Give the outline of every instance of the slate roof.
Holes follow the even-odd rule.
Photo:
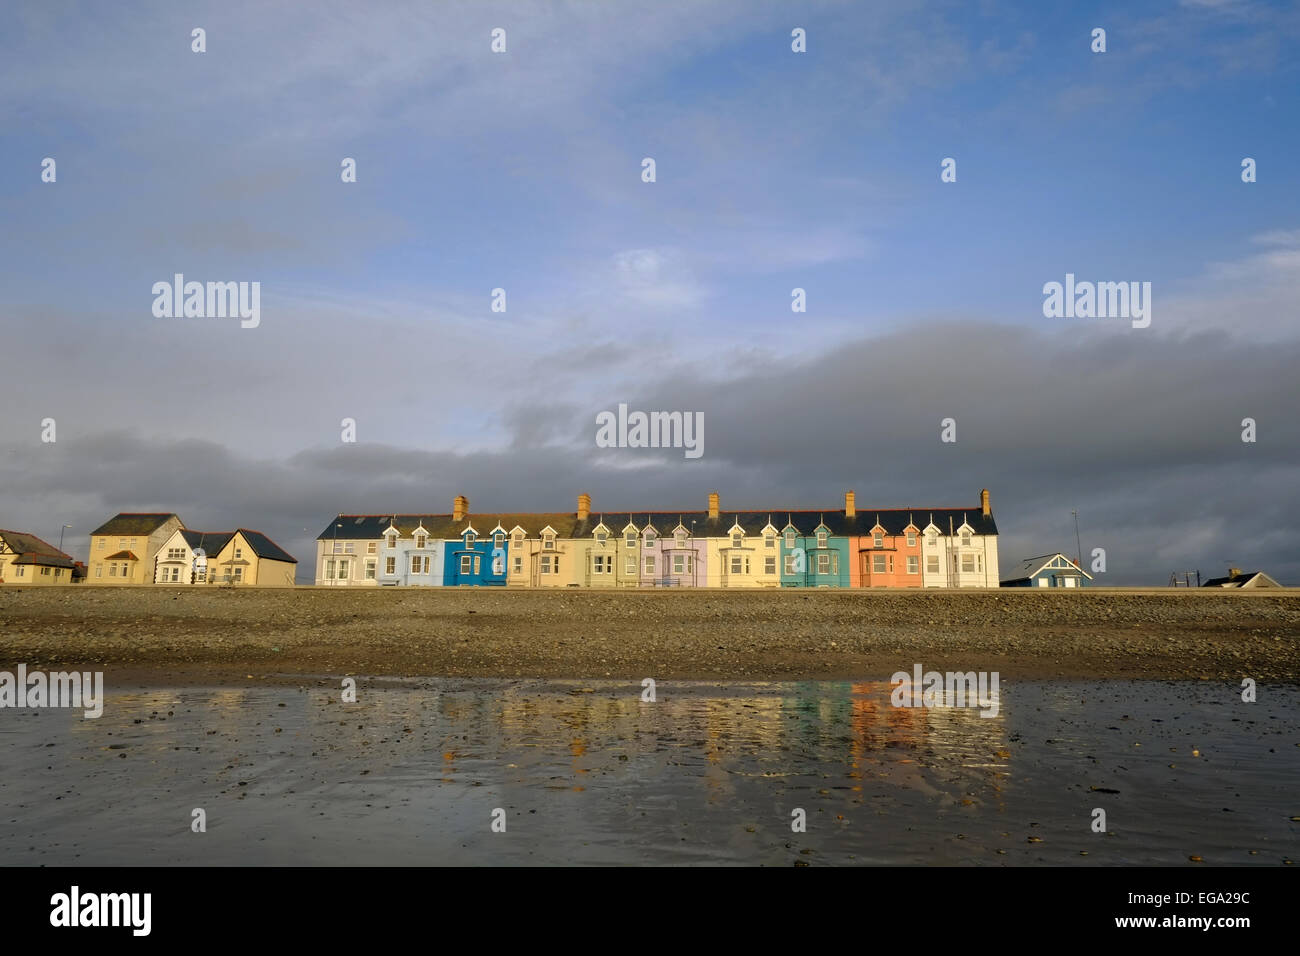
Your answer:
[[[90,533],[92,536],[109,535],[123,535],[146,536],[152,533],[176,515],[169,513],[120,513]]]
[[[179,532],[191,550],[202,549],[207,556],[215,557],[234,536],[234,532],[203,532],[184,529]]]
[[[31,534],[0,529],[0,536],[7,548],[18,556],[13,563],[18,564],[68,568],[72,568],[74,563],[71,557],[43,540]]]
[[[1033,577],[1045,568],[1047,564],[1059,557],[1070,563],[1073,570],[1078,572],[1091,580],[1091,576],[1078,567],[1069,557],[1059,552],[1049,554],[1026,559],[1020,562],[1019,568],[1020,576],[1014,579],[1018,581]],[[1058,569],[1062,571],[1071,569]]]
[[[1231,576],[1209,579],[1202,584],[1203,587],[1227,587],[1238,588],[1246,586],[1258,576],[1262,580],[1255,586],[1279,586],[1275,580],[1263,572],[1257,571],[1255,572],[1242,572],[1235,576]]]
[[[668,511],[650,512],[594,511],[580,522],[576,513],[472,513],[457,522],[448,514],[338,515],[318,536],[318,540],[332,540],[336,535],[339,540],[381,538],[391,522],[405,538],[421,525],[433,539],[457,539],[470,524],[481,537],[488,535],[498,523],[508,534],[517,524],[533,539],[549,524],[561,538],[589,538],[602,521],[613,535],[619,535],[630,520],[641,530],[650,522],[662,536],[671,533],[680,523],[698,537],[725,537],[737,521],[748,536],[760,534],[769,521],[780,533],[790,522],[801,535],[812,535],[817,527],[824,523],[833,536],[867,536],[879,521],[888,534],[902,534],[910,521],[922,532],[932,521],[947,536],[950,518],[954,532],[965,520],[977,534],[997,535],[994,517],[983,515],[979,504],[971,508],[868,510],[858,508],[854,518],[847,518],[843,510],[779,510],[721,511],[716,519],[709,518],[708,511]]]
[[[296,564],[297,560],[281,548],[264,534],[260,532],[241,528],[238,532],[248,544],[252,551],[260,558]]]

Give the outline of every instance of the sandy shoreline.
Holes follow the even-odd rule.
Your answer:
[[[1006,678],[1111,678],[1300,681],[1300,590],[1242,592],[1099,589],[1078,592],[998,591],[511,591],[492,589],[329,589],[250,590],[80,587],[36,589],[0,588],[0,667],[103,669],[114,685],[177,686],[249,682],[302,683],[326,675],[668,679],[722,680],[881,679],[919,663],[927,669],[996,670]]]

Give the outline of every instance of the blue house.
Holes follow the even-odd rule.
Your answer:
[[[498,523],[486,536],[481,534],[468,522],[458,537],[444,540],[445,553],[443,582],[445,586],[505,586],[508,563],[508,534]]]
[[[1069,558],[1060,552],[1028,559],[1021,563],[1018,577],[1000,581],[1000,587],[1060,587],[1073,588],[1086,586],[1093,579]]]
[[[847,588],[851,586],[850,539],[846,532],[848,526],[857,524],[857,517],[847,519],[842,515],[832,514],[829,519],[823,513],[788,513],[786,525],[781,529],[781,587],[822,587]]]

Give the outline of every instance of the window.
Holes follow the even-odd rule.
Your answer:
[[[423,559],[423,574],[428,575],[430,572],[430,564],[431,558],[426,555]]]
[[[907,574],[917,574],[919,569],[918,566],[919,562],[917,557],[913,555],[914,556],[908,556],[907,561]]]
[[[352,554],[355,552],[355,543],[351,541],[346,542],[344,547],[345,553]]]
[[[97,549],[101,550],[105,549],[107,544],[107,539],[102,537],[97,540]]]
[[[372,541],[367,543],[367,554],[375,555],[377,550],[375,542]]]
[[[185,548],[169,548],[167,552],[167,560],[183,560],[185,555]]]
[[[784,532],[785,546],[792,549],[795,545],[795,532],[792,528]]]
[[[827,553],[819,553],[817,556],[817,574],[830,574],[831,555]]]
[[[934,532],[930,532],[928,542],[931,548],[937,546],[937,534]]]
[[[423,534],[417,534],[415,537],[415,549],[425,549],[427,537]]]
[[[969,531],[962,531],[961,536],[961,540],[962,546],[967,547],[971,546],[971,535]]]
[[[886,564],[885,555],[880,554],[878,555],[872,555],[873,561],[872,569],[873,573],[884,573],[886,570]]]
[[[655,573],[655,558],[652,556],[647,556],[644,560],[644,574],[653,576]]]
[[[386,557],[385,570],[385,574],[390,576],[395,574],[395,557],[391,556]]]
[[[543,546],[545,550],[554,550],[555,544],[554,534],[547,534],[543,540]]]
[[[593,555],[593,573],[598,574],[606,573],[606,556],[602,555]]]
[[[237,583],[242,582],[243,576],[243,567],[234,567],[234,581]],[[346,578],[346,562],[340,562],[340,579]]]
[[[332,543],[332,553],[341,553],[343,549],[343,543],[334,540]]]
[[[505,536],[504,532],[496,532],[493,536],[494,547],[503,547],[505,542]]]
[[[473,558],[473,574],[478,575],[480,571],[481,557],[480,555],[475,555]]]
[[[875,532],[873,535],[873,546],[877,548],[883,547],[883,535],[879,532]]]
[[[637,536],[635,531],[628,531],[625,535],[625,546],[629,548],[635,548],[637,543]]]
[[[522,572],[522,557],[517,555],[513,558],[513,572],[517,574]]]
[[[542,555],[540,559],[540,573],[545,574],[551,574],[551,555]]]
[[[103,576],[102,575],[103,567],[101,563],[96,563],[95,568],[95,577],[99,578]]]
[[[774,555],[765,557],[764,562],[764,573],[769,575],[776,574],[776,558]]]
[[[422,562],[420,555],[411,555],[411,574],[420,574]]]
[[[130,539],[130,547],[133,548],[137,547],[137,539],[134,537]]]
[[[828,543],[828,532],[824,530],[817,530],[817,548],[826,548]]]
[[[681,548],[685,547],[686,541],[686,535],[684,531],[678,531],[675,536],[676,547]]]
[[[635,556],[627,556],[625,563],[625,574],[629,576],[635,576],[637,567],[637,562]]]
[[[338,578],[340,580],[344,580],[348,578],[350,574],[350,562],[346,560],[340,560]],[[240,580],[242,576],[243,567],[234,568],[236,580]]]
[[[673,557],[673,573],[678,574],[684,573],[685,556],[676,553]]]
[[[653,530],[647,530],[644,535],[644,541],[646,546],[649,547],[654,545],[657,536]]]
[[[608,536],[606,531],[602,530],[598,530],[595,534],[595,540],[600,543],[605,543]]]
[[[461,574],[469,574],[471,569],[472,564],[470,555],[466,554],[460,557],[459,569]]]
[[[365,566],[365,576],[366,580],[374,580],[376,577],[376,562],[373,560],[367,560]]]
[[[730,564],[731,564],[731,573],[736,574],[740,574],[742,562],[740,556],[732,556]]]
[[[795,555],[789,554],[784,557],[784,570],[787,575],[792,575],[796,573],[795,566]]]
[[[42,576],[50,576],[50,567],[41,567],[41,572]]]
[[[743,534],[740,532],[733,532],[731,539],[732,548],[740,548],[743,543]]]
[[[514,548],[522,548],[524,541],[524,534],[521,530],[514,533],[512,540]]]
[[[238,560],[242,559],[242,547],[236,546],[234,550],[234,559]]]
[[[476,537],[475,533],[471,532],[467,532],[465,536],[465,545],[468,547],[473,547],[475,543]]]
[[[961,557],[961,570],[964,572],[973,572],[975,569],[975,557],[973,553],[964,553]]]
[[[117,563],[110,563],[109,568],[109,577],[117,577]],[[16,567],[16,576],[22,576],[23,569],[21,565]]]
[[[775,548],[775,535],[769,531],[764,537],[764,543],[766,548]]]
[[[906,542],[908,547],[915,547],[917,543],[916,531],[910,530],[907,533]]]

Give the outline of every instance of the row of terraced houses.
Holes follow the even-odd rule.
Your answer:
[[[846,493],[842,511],[722,510],[718,493],[710,494],[705,512],[593,512],[590,495],[579,495],[574,513],[472,514],[466,497],[457,496],[451,514],[338,515],[317,538],[316,585],[330,586],[687,587],[940,587],[999,587],[997,532],[986,489],[977,505],[967,508],[858,509],[853,491]]]

